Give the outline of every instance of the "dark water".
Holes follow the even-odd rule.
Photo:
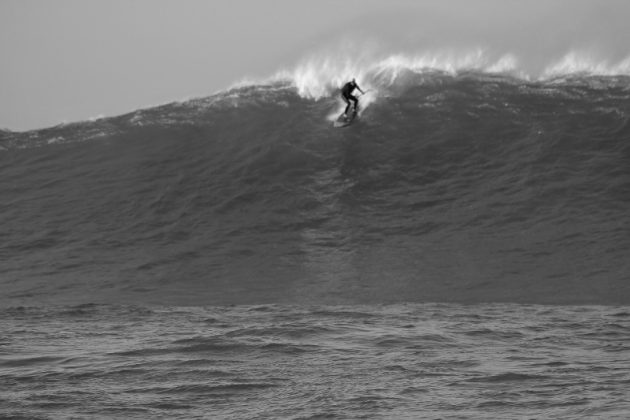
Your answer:
[[[0,416],[24,418],[622,418],[628,417],[630,265],[630,84],[624,77],[580,77],[534,82],[487,74],[408,74],[386,83],[375,76],[358,121],[347,129],[333,129],[330,121],[340,106],[337,98],[307,99],[289,84],[249,86],[192,101],[171,104],[115,117],[22,133],[0,132],[0,383]]]
[[[326,119],[339,106],[336,98],[309,100],[299,97],[293,88],[281,84],[241,88],[212,97],[140,111],[118,117],[17,134],[6,133],[1,143],[8,149],[0,154],[1,234],[0,249],[3,296],[14,302],[142,302],[194,305],[273,302],[296,303],[349,303],[419,301],[627,304],[630,300],[630,90],[627,78],[600,77],[537,83],[480,74],[453,76],[437,74],[410,77],[381,89],[352,128],[334,130]]]

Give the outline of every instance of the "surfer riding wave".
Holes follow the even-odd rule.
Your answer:
[[[347,117],[349,110],[351,106],[351,100],[354,106],[353,108],[354,112],[358,112],[358,98],[352,95],[353,89],[358,89],[362,94],[366,93],[358,86],[354,77],[352,80],[344,85],[341,90],[341,94],[342,98],[347,105],[345,109],[344,113]]]

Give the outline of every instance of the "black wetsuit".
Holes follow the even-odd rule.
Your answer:
[[[356,87],[360,89],[357,84],[353,81],[352,81],[345,84],[341,90],[342,99],[346,102],[347,106],[344,112],[346,116],[351,105],[350,101],[354,101],[354,109],[356,112],[358,103],[358,99],[354,96],[353,97],[352,93]]]

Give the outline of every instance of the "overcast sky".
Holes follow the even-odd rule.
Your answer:
[[[103,115],[114,115],[155,104],[211,94],[247,77],[261,78],[294,65],[311,52],[333,47],[338,39],[350,37],[381,42],[394,52],[433,47],[470,41],[500,45],[507,50],[515,46],[533,56],[538,52],[548,54],[550,49],[570,48],[572,43],[593,44],[609,59],[622,59],[630,54],[627,43],[630,38],[630,0],[242,0],[0,0],[0,128],[19,130],[38,128]]]

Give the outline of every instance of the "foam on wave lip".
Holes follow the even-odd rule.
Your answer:
[[[630,56],[616,63],[612,63],[608,60],[598,59],[592,54],[584,51],[571,51],[560,59],[550,65],[542,71],[541,79],[546,80],[552,78],[582,74],[596,76],[626,76],[630,75]]]
[[[315,54],[304,59],[292,69],[283,69],[265,80],[245,79],[231,86],[231,88],[242,88],[260,84],[268,85],[283,82],[294,87],[300,97],[313,100],[319,100],[324,98],[337,97],[340,87],[349,80],[355,78],[366,94],[362,96],[360,114],[379,98],[381,94],[399,81],[401,76],[408,72],[416,73],[439,72],[455,75],[459,72],[473,70],[491,73],[512,73],[518,70],[518,61],[514,55],[509,54],[493,57],[481,48],[464,51],[449,50],[433,51],[415,55],[395,54],[384,55],[374,53],[372,48],[361,48],[358,54],[347,52],[354,48],[350,45],[345,45],[334,52]],[[326,119],[333,120],[346,106],[340,99],[339,105]]]
[[[279,71],[270,78],[258,82],[263,84],[281,81],[287,82],[294,86],[301,97],[315,100],[336,95],[339,88],[347,81],[355,77],[361,87],[376,92],[389,88],[397,82],[401,76],[408,72],[419,74],[437,72],[455,76],[461,72],[474,71],[482,73],[505,75],[527,81],[536,81],[543,82],[565,76],[583,75],[594,76],[630,76],[630,56],[618,62],[597,59],[594,55],[576,51],[570,51],[559,58],[551,60],[544,66],[537,70],[526,70],[529,60],[514,53],[494,53],[479,47],[465,50],[445,49],[412,54],[393,54],[381,55],[368,53],[356,56],[349,55],[342,52],[332,52],[328,54],[317,54],[306,58],[292,69]]]
[[[554,52],[528,52],[520,47],[492,47],[487,43],[419,48],[415,50],[411,46],[397,52],[392,44],[386,45],[369,37],[360,41],[347,37],[327,46],[310,52],[292,67],[284,68],[265,78],[244,78],[220,93],[230,92],[237,96],[248,94],[242,88],[276,85],[282,88],[293,87],[301,98],[313,100],[337,98],[340,86],[355,77],[363,90],[370,90],[370,94],[363,97],[361,103],[364,108],[396,85],[404,84],[405,75],[440,73],[455,76],[465,72],[474,72],[501,75],[529,82],[540,82],[553,81],[563,77],[582,76],[630,76],[630,55],[621,60],[610,59],[601,54],[589,53],[568,47]],[[340,100],[339,113],[345,105]]]
[[[618,62],[607,60],[598,60],[596,55],[578,51],[570,51],[562,56],[537,69],[533,69],[527,59],[521,55],[510,52],[501,53],[480,47],[464,49],[441,49],[429,50],[417,53],[380,53],[369,47],[359,48],[351,44],[344,44],[335,49],[309,55],[291,69],[284,69],[265,79],[244,79],[230,87],[239,90],[246,87],[278,85],[284,88],[288,86],[295,88],[299,96],[306,99],[314,100],[338,98],[340,87],[349,80],[355,78],[363,90],[369,92],[361,98],[361,113],[380,97],[387,94],[393,86],[404,84],[405,75],[414,74],[433,74],[438,73],[455,76],[465,72],[475,72],[492,75],[502,75],[527,82],[546,82],[574,76],[630,76],[630,56]],[[339,105],[326,116],[331,122],[343,111],[345,104],[339,99]]]

